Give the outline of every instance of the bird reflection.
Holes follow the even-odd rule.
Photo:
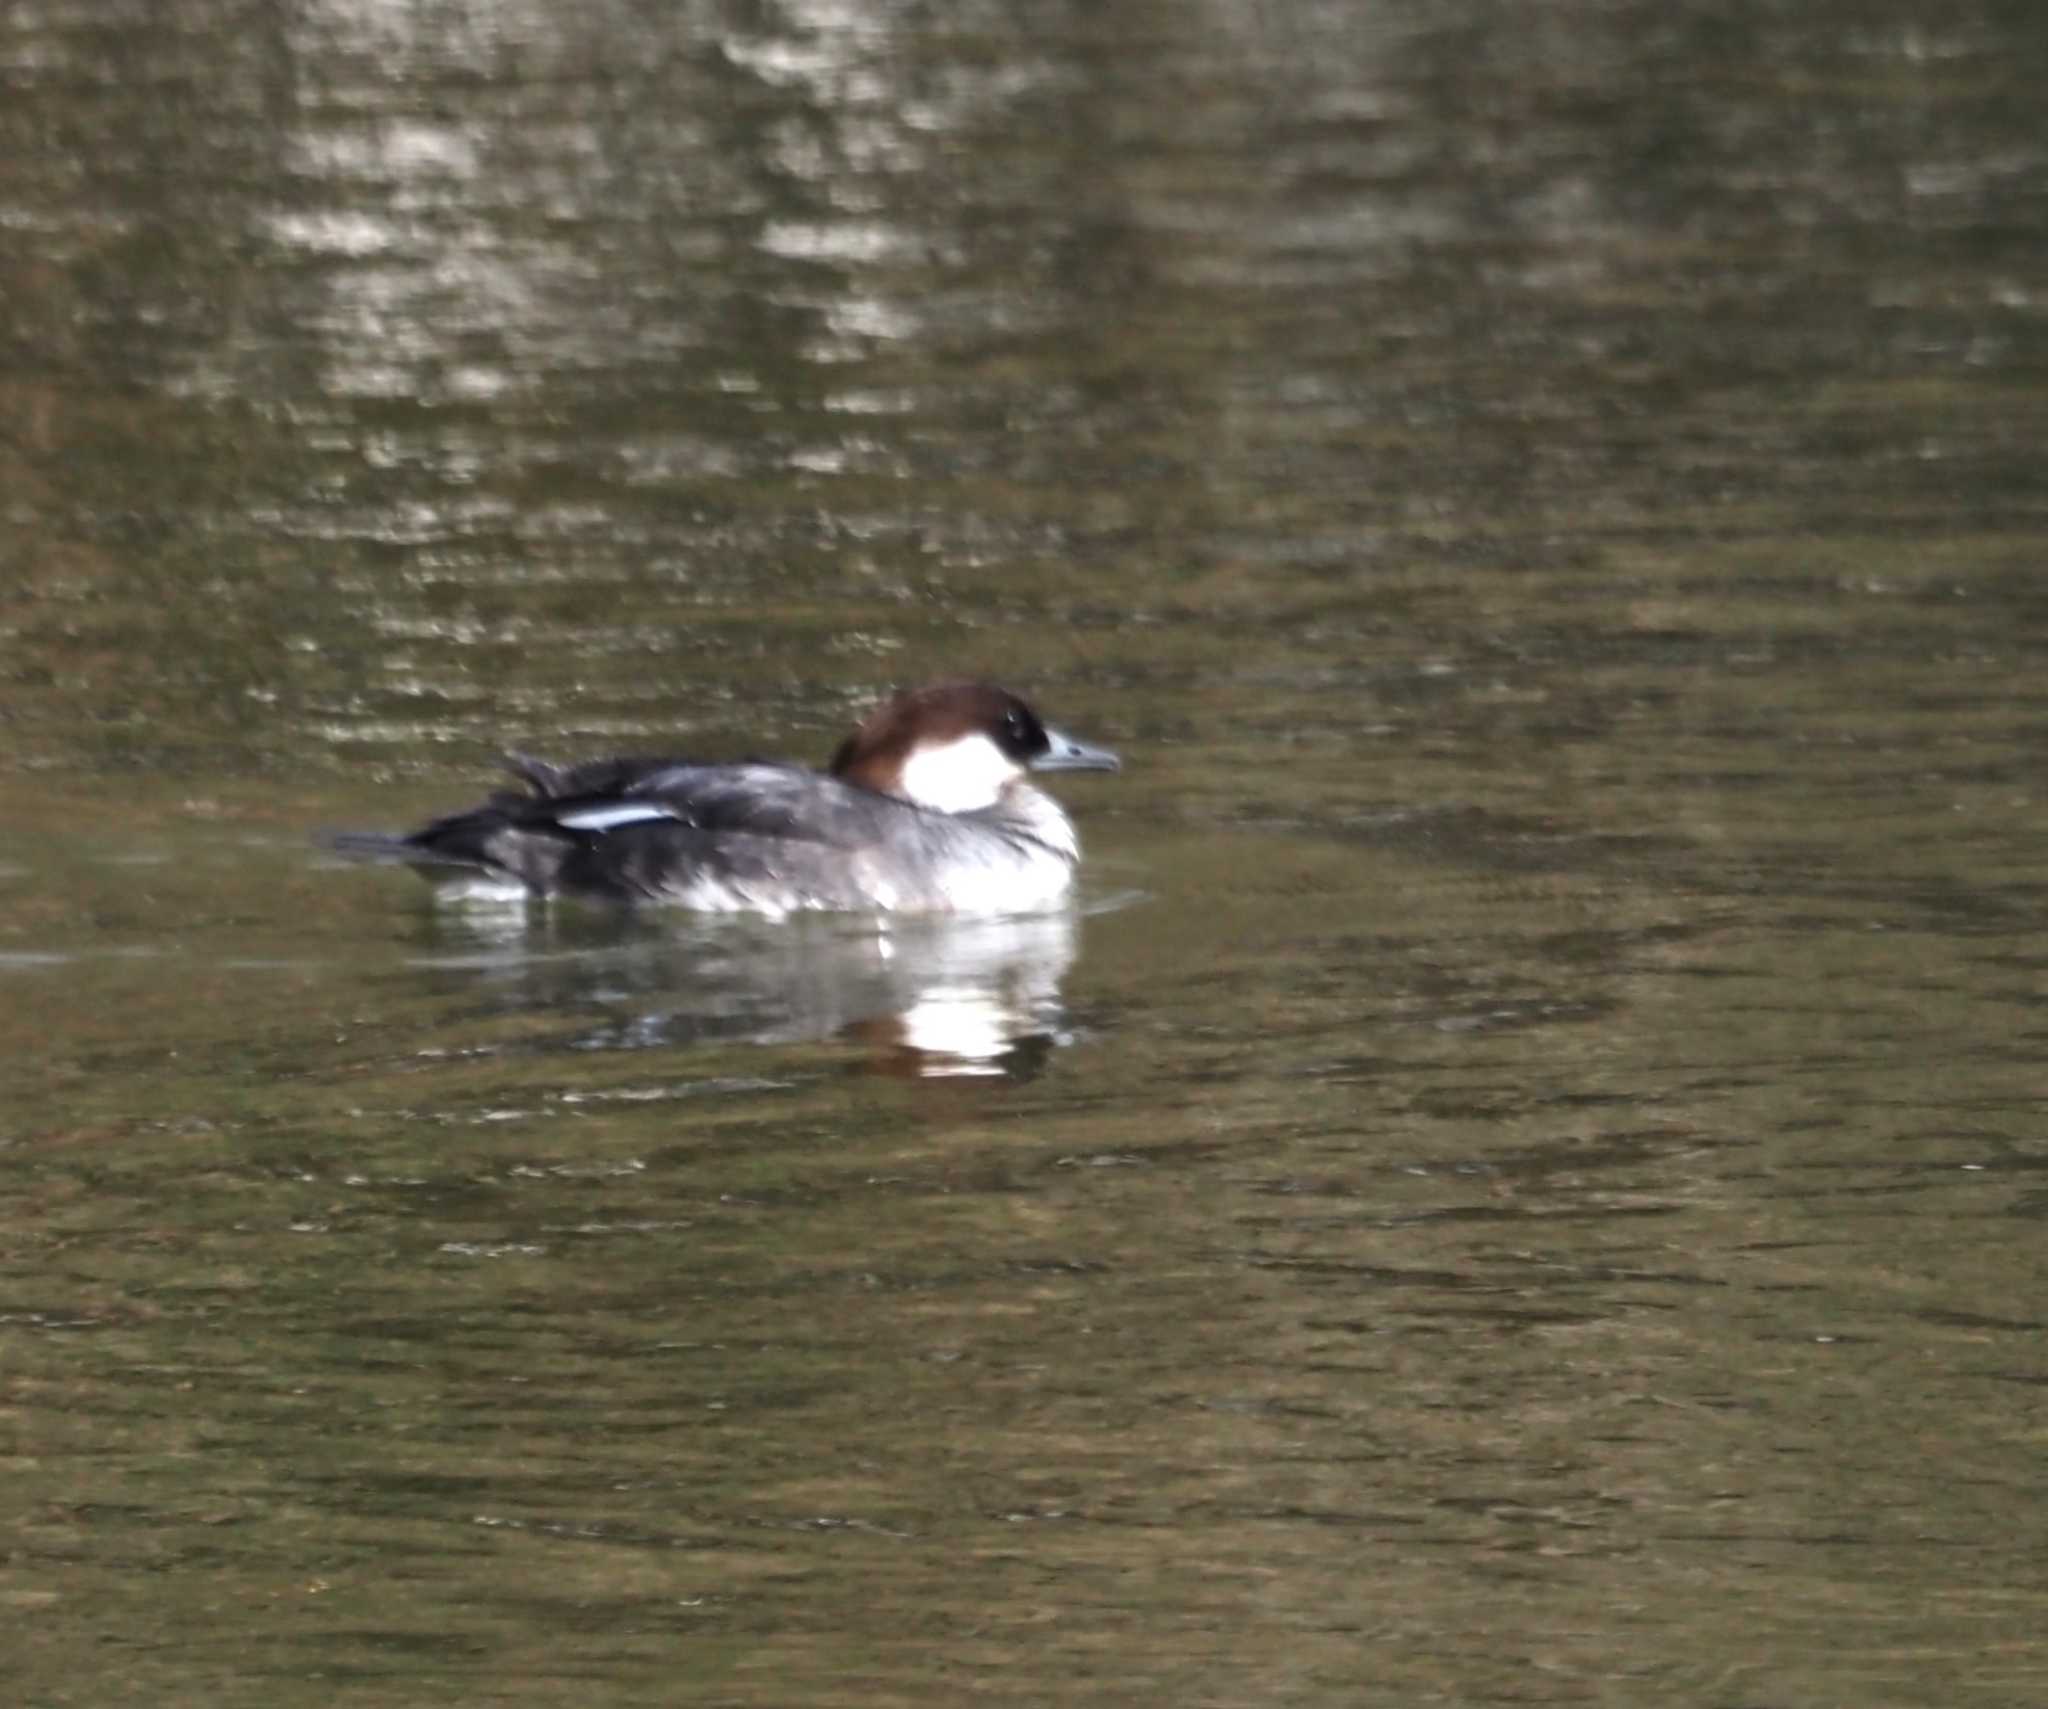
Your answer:
[[[589,1014],[593,1023],[570,1037],[575,1049],[624,1050],[723,1042],[783,1044],[840,1039],[862,1045],[862,1065],[874,1071],[920,1077],[975,1075],[1029,1077],[1069,1038],[1060,987],[1078,952],[1078,920],[1069,909],[1016,917],[822,915],[776,922],[729,916],[652,919],[641,914],[503,912],[437,911],[422,922],[424,940],[411,965],[479,990],[511,1009]]]

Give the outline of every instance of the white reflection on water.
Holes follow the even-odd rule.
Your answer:
[[[576,1049],[597,1051],[669,1048],[696,1043],[743,1041],[769,1045],[840,1039],[862,1044],[873,1067],[920,1076],[1027,1073],[1052,1049],[1072,1042],[1060,990],[1078,952],[1078,915],[1070,910],[1027,916],[976,918],[813,917],[776,923],[724,918],[653,924],[645,914],[613,922],[535,917],[509,909],[435,916],[436,953],[412,958],[409,966],[480,984],[519,1010],[597,1011],[599,1019],[567,1041]],[[609,929],[610,940],[587,948],[576,936]]]

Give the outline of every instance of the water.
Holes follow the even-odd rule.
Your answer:
[[[1560,1703],[2033,1705],[2043,1699],[2042,902],[2048,252],[2038,108],[2048,28],[2013,5],[1274,5],[98,6],[22,0],[0,24],[0,1016],[7,1662],[21,1703]],[[1091,855],[1073,918],[951,926],[434,913],[404,875],[335,867],[316,831],[403,823],[474,794],[502,748],[822,754],[881,686],[963,671],[997,675],[1128,760],[1120,778],[1063,781]]]

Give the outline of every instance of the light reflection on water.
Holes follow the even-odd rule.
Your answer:
[[[873,1065],[920,1076],[1028,1072],[1050,1048],[1071,1042],[1059,991],[1078,950],[1079,921],[1071,911],[989,918],[823,916],[775,923],[721,917],[695,920],[658,911],[570,922],[514,907],[440,911],[430,924],[431,949],[407,957],[408,968],[453,975],[495,1004],[544,1014],[602,1017],[574,1025],[565,1042],[577,1050],[670,1050],[713,1041],[779,1044],[840,1039],[853,1041]],[[576,945],[594,932],[609,940],[594,948]]]

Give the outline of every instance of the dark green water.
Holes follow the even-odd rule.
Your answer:
[[[2030,1705],[2048,1699],[2044,738],[2048,738],[2048,19],[2020,4],[1137,4],[17,4],[0,16],[0,1588],[10,1703],[395,1704]],[[1128,759],[1122,776],[1064,784],[1091,855],[1073,920],[956,928],[434,915],[409,881],[323,859],[321,827],[404,824],[475,794],[501,748],[816,755],[885,686],[963,671],[998,676]]]

